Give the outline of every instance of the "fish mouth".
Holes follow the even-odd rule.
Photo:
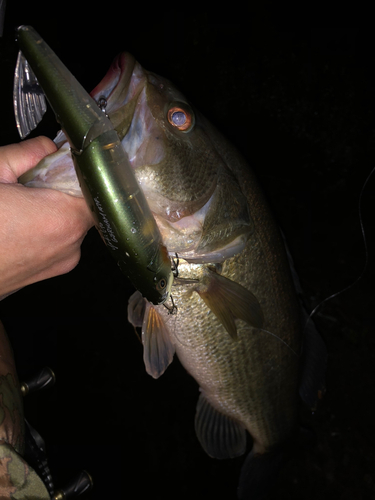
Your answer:
[[[128,90],[134,69],[137,63],[134,57],[130,53],[124,52],[116,56],[106,74],[99,84],[94,88],[90,94],[96,102],[102,102],[103,108],[107,114],[114,112],[126,103],[127,99]],[[103,104],[103,99],[105,100]]]

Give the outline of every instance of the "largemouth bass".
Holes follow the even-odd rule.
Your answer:
[[[245,454],[248,433],[253,441],[252,451],[244,465],[239,488],[239,498],[259,498],[262,493],[260,467],[274,475],[282,447],[293,435],[297,425],[302,343],[302,326],[301,313],[283,240],[253,173],[242,156],[187,100],[169,81],[143,69],[133,56],[124,52],[116,58],[106,76],[90,95],[98,102],[105,103],[105,110],[117,131],[170,254],[174,258],[176,275],[170,300],[165,305],[151,305],[137,290],[129,300],[128,319],[134,326],[141,327],[146,371],[156,378],[164,372],[176,352],[179,360],[201,387],[195,422],[196,435],[205,451],[214,458],[230,458]],[[29,186],[48,187],[81,196],[65,137],[61,133],[55,142],[61,147],[20,180]]]

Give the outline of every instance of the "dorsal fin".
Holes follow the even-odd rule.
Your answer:
[[[21,51],[18,54],[14,77],[13,94],[13,102],[15,118],[20,137],[23,139],[38,125],[47,109],[45,97],[42,89],[30,66]]]

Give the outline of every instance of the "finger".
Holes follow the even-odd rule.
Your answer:
[[[41,238],[41,233],[42,229],[46,233],[55,234],[56,237],[61,237],[62,243],[69,245],[70,237],[73,241],[78,240],[81,234],[85,234],[94,224],[93,216],[84,198],[75,197],[52,189],[38,188],[28,188],[19,184],[13,186],[5,186],[0,190],[3,204],[8,201],[8,207],[11,203],[11,199],[15,200],[17,194],[17,207],[10,207],[9,212],[14,212],[13,220],[20,224],[22,219],[23,224],[27,227],[32,228],[36,228],[38,232],[37,238]],[[24,215],[20,216],[20,212],[21,206],[23,214],[27,214],[26,220],[24,220]],[[31,229],[30,237],[35,230]]]
[[[53,141],[44,136],[40,136],[26,141],[1,147],[0,148],[0,182],[7,183],[12,183],[17,182],[18,177],[28,170],[35,166],[42,158],[56,151],[57,148]]]
[[[86,233],[94,224],[94,221],[92,212],[89,208],[84,198],[75,197],[52,189],[32,188],[32,190],[38,189],[38,192],[43,194],[53,210],[56,214],[56,217],[60,216],[60,220],[68,221],[71,225],[79,228]],[[63,198],[65,203],[60,202]]]
[[[80,246],[85,235],[94,222],[85,201],[54,190],[33,188],[27,188],[19,184],[0,184],[0,212],[8,214],[0,226],[0,296],[8,294],[29,284],[68,272],[77,264],[80,256]]]

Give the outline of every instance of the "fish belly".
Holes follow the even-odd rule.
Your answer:
[[[289,437],[296,422],[297,405],[300,323],[293,291],[289,294],[282,290],[285,284],[274,283],[274,278],[288,282],[289,276],[270,272],[265,249],[255,234],[240,254],[224,262],[221,274],[250,290],[260,302],[265,318],[263,329],[254,328],[241,320],[236,320],[238,339],[232,339],[224,327],[196,292],[191,291],[192,285],[172,288],[173,299],[178,309],[176,316],[170,316],[164,311],[165,320],[174,339],[179,360],[189,373],[194,377],[207,401],[220,413],[234,420],[246,428],[254,440],[254,450],[261,453],[274,447]],[[195,279],[194,266],[184,263],[179,266],[179,277]]]

